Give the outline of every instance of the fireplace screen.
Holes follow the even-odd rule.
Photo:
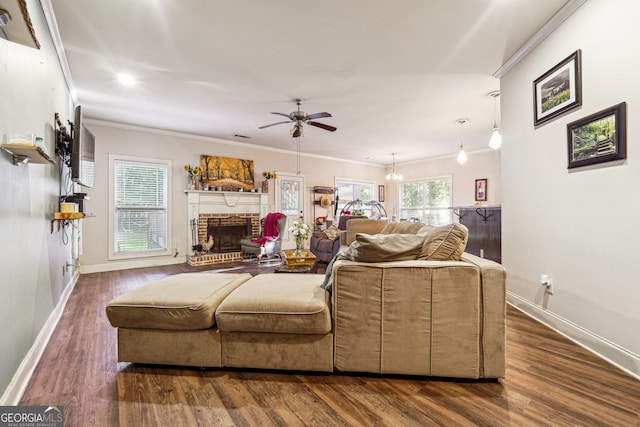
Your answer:
[[[251,218],[238,217],[212,218],[207,218],[207,238],[213,235],[214,245],[210,251],[216,253],[239,252],[241,249],[240,240],[252,234]]]

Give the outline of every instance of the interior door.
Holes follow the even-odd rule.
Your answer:
[[[282,245],[283,249],[295,249],[295,239],[288,230],[294,222],[298,221],[304,218],[304,177],[300,175],[291,175],[284,173],[278,172],[275,187],[276,210],[286,215],[287,219],[286,233],[283,237]]]

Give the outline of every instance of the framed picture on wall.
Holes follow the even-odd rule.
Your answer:
[[[385,189],[384,185],[378,185],[378,201],[380,202],[384,202],[385,200]]]
[[[487,201],[487,180],[486,178],[484,179],[476,179],[475,182],[475,201]]]
[[[558,64],[534,81],[533,85],[534,95],[534,126],[537,126],[560,115],[580,106],[582,102],[581,65],[581,51],[577,50],[570,55]]]
[[[567,124],[568,148],[568,168],[574,168],[622,159],[626,159],[626,103],[623,102],[571,123]]]

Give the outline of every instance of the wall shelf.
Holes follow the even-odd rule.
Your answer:
[[[93,214],[87,214],[80,212],[55,212],[54,217],[51,221],[51,234],[54,230],[54,224],[57,223],[58,225],[58,230],[59,232],[61,227],[65,227],[70,221],[83,219],[96,216]]]
[[[4,143],[1,148],[13,156],[13,164],[17,165],[29,163],[46,164],[56,164],[55,160],[48,155],[41,147],[34,145],[28,145]]]

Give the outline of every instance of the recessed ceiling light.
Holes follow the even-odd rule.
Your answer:
[[[124,85],[129,86],[135,85],[136,81],[135,80],[131,75],[123,73],[118,73],[117,76],[118,81]]]

